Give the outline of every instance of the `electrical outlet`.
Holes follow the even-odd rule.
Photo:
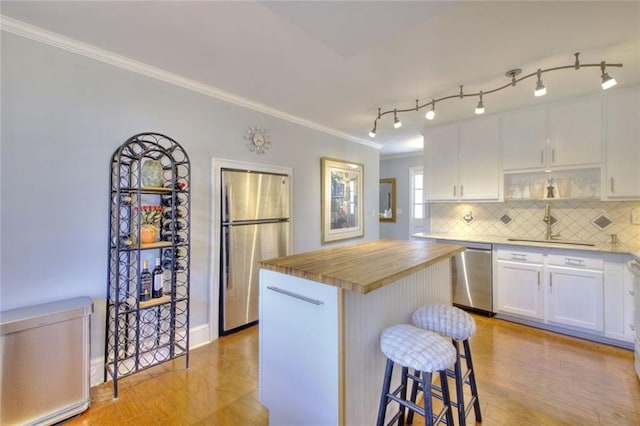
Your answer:
[[[640,225],[640,208],[636,208],[632,210],[631,215],[631,224],[636,225]]]

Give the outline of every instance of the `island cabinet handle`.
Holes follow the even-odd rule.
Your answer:
[[[630,329],[633,331],[635,331],[636,327],[634,324],[629,324]]]
[[[611,193],[615,193],[615,184],[614,177],[611,177],[610,180],[610,191]]]
[[[321,301],[316,299],[315,299],[296,293],[273,286],[267,286],[267,289],[272,290],[272,291],[298,299],[315,305],[322,305],[325,303]]]
[[[526,254],[518,253],[511,253],[511,257],[512,259],[523,260],[527,260],[527,256]]]

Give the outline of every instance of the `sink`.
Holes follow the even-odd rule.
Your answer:
[[[570,245],[585,246],[594,247],[596,244],[591,243],[575,241],[559,240],[534,239],[529,238],[508,238],[507,241],[520,242],[531,242],[549,244],[557,244]]]

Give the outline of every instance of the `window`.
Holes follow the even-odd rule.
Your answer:
[[[410,167],[410,193],[411,211],[410,230],[410,234],[416,233],[424,231],[424,222],[425,216],[424,212],[423,189],[423,167]]]

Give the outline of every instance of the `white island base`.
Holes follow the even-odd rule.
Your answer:
[[[448,257],[365,294],[271,270],[262,269],[260,273],[259,374],[259,400],[269,411],[270,425],[316,425],[331,426],[335,425],[366,426],[375,425],[386,359],[379,349],[379,337],[382,330],[391,325],[411,322],[411,315],[414,310],[427,303],[451,303],[451,275],[450,258]]]

